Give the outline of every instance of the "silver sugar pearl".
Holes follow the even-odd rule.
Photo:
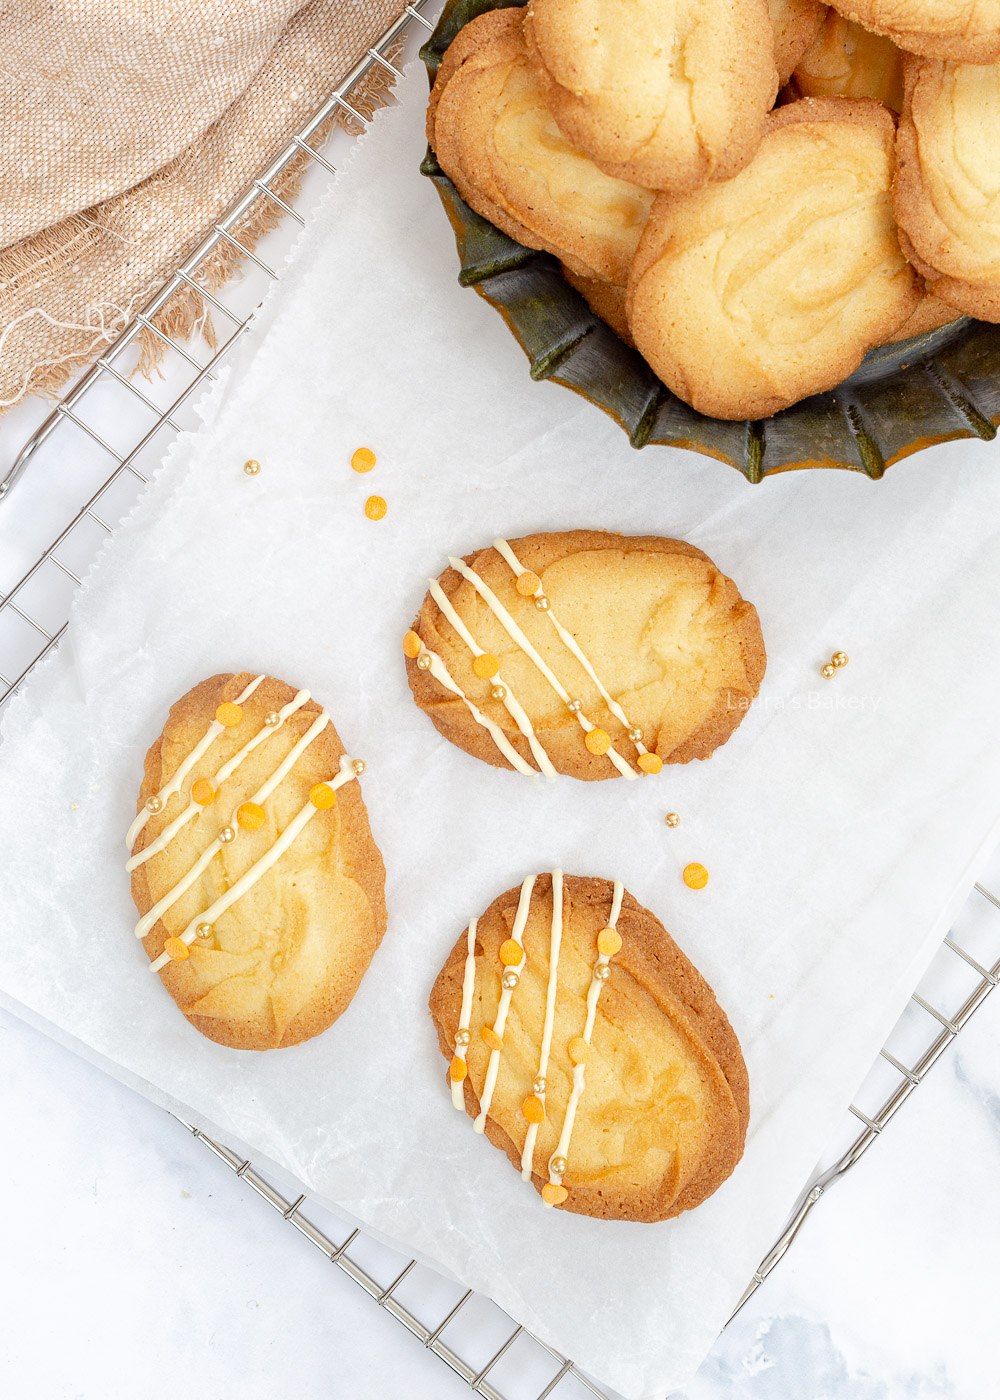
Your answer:
[[[227,844],[233,841],[236,836],[235,828],[227,826],[220,831],[219,836],[220,843]]]
[[[549,600],[545,595],[541,594],[535,597],[534,602],[537,609],[543,612],[549,610],[550,606]]]
[[[628,737],[633,743],[637,744],[641,741],[643,736],[641,728],[636,726],[628,729]]]
[[[541,1095],[545,1093],[547,1088],[546,1079],[542,1076],[538,1076],[534,1081],[532,1087],[532,1092],[536,1095]]]
[[[549,1169],[551,1174],[561,1176],[565,1173],[567,1165],[565,1157],[553,1156],[549,1163]]]
[[[570,712],[576,714],[580,713],[582,709],[582,701],[578,699],[573,699],[567,702],[567,707]]]
[[[595,966],[593,974],[596,981],[603,982],[607,981],[610,975],[610,967],[608,964],[600,963]]]
[[[496,685],[491,690],[491,695],[494,700],[501,701],[505,699],[507,692],[505,686],[501,685]]]
[[[356,777],[362,776],[366,770],[366,766],[365,761],[358,759],[352,761],[351,767]]]
[[[426,652],[421,654],[417,657],[416,664],[418,669],[425,670],[431,669],[432,661],[431,656]]]
[[[202,938],[207,938],[211,936],[213,931],[213,926],[209,923],[201,923],[196,926],[196,936]]]
[[[466,1046],[470,1044],[471,1038],[471,1032],[467,1029],[460,1029],[456,1032],[455,1039],[456,1046]]]
[[[273,711],[266,714],[264,722],[266,727],[273,728],[279,725],[281,721],[281,715],[277,712]]]
[[[162,810],[163,804],[162,799],[158,796],[153,796],[148,799],[145,805],[148,812],[152,814],[158,813]]]
[[[503,973],[501,981],[503,988],[511,991],[517,986],[519,979],[519,974],[512,969],[509,969]]]

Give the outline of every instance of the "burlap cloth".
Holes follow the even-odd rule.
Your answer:
[[[332,89],[402,8],[401,0],[50,0],[0,0],[0,414],[29,392],[52,393],[99,355]],[[161,314],[160,326],[183,337],[198,328],[215,343],[204,299],[189,290],[174,297]],[[249,247],[282,216],[279,207],[262,200],[238,228],[239,241]],[[377,66],[349,100],[366,115],[386,94],[389,74]],[[223,244],[198,279],[211,291],[237,267],[241,254]],[[149,371],[163,346],[147,334],[140,368]],[[287,196],[297,185],[297,165],[272,187]]]

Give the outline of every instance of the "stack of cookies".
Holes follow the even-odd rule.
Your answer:
[[[1000,0],[840,0],[836,8],[811,0],[530,0],[526,6],[487,10],[463,27],[445,55],[431,93],[427,134],[440,164],[470,207],[521,243],[552,254],[597,315],[640,352],[669,389],[702,413],[725,419],[762,418],[836,385],[856,369],[868,350],[931,330],[967,315],[1000,322]]]

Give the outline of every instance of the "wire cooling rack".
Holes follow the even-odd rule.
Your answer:
[[[329,157],[347,136],[329,129],[338,110],[364,123],[350,101],[352,91],[376,65],[399,77],[392,53],[412,53],[438,7],[434,0],[412,0],[343,78],[329,98],[206,237],[24,444],[0,480],[0,708],[65,632],[71,596],[115,520],[126,514],[174,435],[195,423],[192,400],[250,326],[262,296],[279,277],[268,248],[282,248],[276,232],[250,250],[238,241],[242,221],[264,202],[273,204],[297,224],[335,167]],[[328,1208],[278,1184],[278,1172],[260,1168],[195,1127],[184,1124],[197,1139],[466,1383],[487,1400],[538,1400],[610,1395],[565,1358],[529,1333],[495,1304],[337,1221]],[[845,1117],[843,1126],[793,1208],[786,1227],[754,1274],[733,1314],[749,1299],[785,1255],[811,1211],[829,1188],[861,1159],[1000,980],[1000,896],[977,884],[956,926],[945,942]],[[173,339],[154,320],[175,294],[194,287],[231,329],[216,349]],[[246,255],[243,275],[211,293],[198,279],[220,242]],[[132,378],[142,331],[157,336],[165,351],[160,376],[140,387]],[[269,188],[295,160],[308,162],[298,197],[289,201]],[[54,536],[47,522],[39,538],[39,519],[59,521]]]

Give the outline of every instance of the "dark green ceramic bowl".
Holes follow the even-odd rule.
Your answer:
[[[965,319],[928,334],[870,352],[857,371],[834,390],[807,399],[768,419],[733,422],[703,416],[672,394],[637,353],[625,345],[565,280],[554,257],[521,246],[470,209],[429,151],[420,169],[434,182],[454,231],[461,263],[459,282],[475,290],[500,312],[529,359],[532,379],[552,379],[572,389],[617,420],[634,448],[661,445],[691,449],[730,463],[754,483],[775,472],[810,467],[833,467],[859,471],[876,480],[897,460],[930,445],[962,437],[994,439],[1000,419],[1000,326]],[[445,51],[463,25],[483,12],[525,0],[449,0],[421,54],[432,80]]]

